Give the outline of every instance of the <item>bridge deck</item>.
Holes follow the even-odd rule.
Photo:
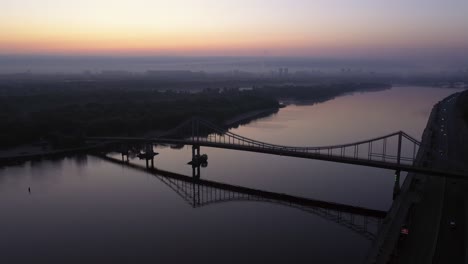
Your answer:
[[[367,159],[356,158],[334,155],[289,150],[282,148],[271,148],[245,145],[219,142],[215,142],[202,140],[198,141],[187,139],[173,139],[157,138],[153,139],[143,138],[119,137],[95,137],[89,139],[98,140],[108,140],[128,142],[142,142],[160,144],[175,144],[192,145],[217,148],[253,152],[292,157],[327,161],[365,166],[400,171],[412,172],[424,174],[462,179],[468,179],[468,176],[463,172],[424,167],[405,164]]]

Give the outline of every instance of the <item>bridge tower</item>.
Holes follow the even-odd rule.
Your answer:
[[[398,134],[398,142],[397,159],[397,165],[400,165],[401,163],[401,159],[402,145],[403,133],[401,130]],[[400,173],[398,170],[398,178]]]

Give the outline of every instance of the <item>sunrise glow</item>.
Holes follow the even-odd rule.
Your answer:
[[[80,1],[36,0],[18,1],[8,0],[2,2],[2,14],[0,18],[0,54],[118,54],[207,55],[260,55],[267,52],[276,55],[308,55],[312,56],[337,54],[343,56],[366,53],[414,51],[418,49],[445,52],[464,50],[468,45],[468,24],[465,17],[468,10],[468,2],[455,0],[447,1],[370,1],[308,1],[304,0],[286,1],[282,0],[226,1],[196,0],[152,1]]]

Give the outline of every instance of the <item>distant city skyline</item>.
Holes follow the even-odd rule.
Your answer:
[[[467,57],[468,47],[468,0],[439,1],[435,0],[392,1],[360,0],[355,1],[321,0],[312,1],[304,0],[270,0],[230,1],[226,0],[112,1],[7,0],[2,2],[2,15],[0,19],[0,55],[88,55],[137,56],[145,55],[192,56],[301,56],[347,58],[365,57],[369,58],[388,57],[419,57],[450,58]]]

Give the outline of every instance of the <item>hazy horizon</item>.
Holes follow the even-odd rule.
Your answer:
[[[255,56],[363,59],[430,59],[435,60],[468,59],[468,24],[466,20],[468,2],[461,0],[438,1],[434,0],[396,1],[382,1],[360,0],[353,1],[257,0],[250,1],[200,0],[147,1],[143,0],[125,1],[63,1],[53,0],[41,1],[33,0],[19,1],[7,0],[2,2],[2,14],[0,21],[0,54],[6,55],[145,56]]]
[[[265,73],[278,70],[278,68],[287,67],[291,72],[300,71],[314,71],[335,72],[345,68],[354,71],[360,71],[394,73],[412,73],[454,71],[464,71],[468,70],[468,65],[463,59],[453,60],[437,60],[425,59],[418,60],[406,59],[377,59],[301,57],[220,56],[88,56],[73,55],[69,56],[59,55],[0,55],[0,74],[24,73],[28,72],[40,74],[67,73],[81,73],[87,71],[91,72],[112,71],[145,72],[151,70],[182,70],[211,72],[244,71],[258,73]]]

